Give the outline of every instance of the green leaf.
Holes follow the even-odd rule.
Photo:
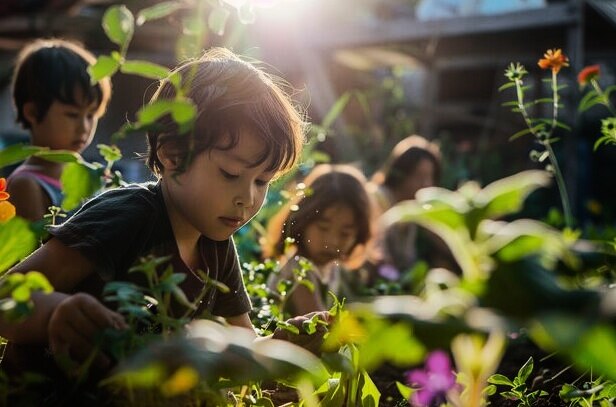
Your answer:
[[[530,133],[532,134],[534,130],[530,128],[526,128],[524,129],[519,131],[509,137],[509,141],[512,141],[525,135]]]
[[[167,114],[171,114],[172,118],[180,125],[192,122],[196,116],[197,109],[193,102],[189,100],[159,100],[142,108],[137,114],[140,126],[151,124],[162,117]]]
[[[500,86],[498,89],[499,92],[515,86],[515,82],[509,82]]]
[[[217,35],[222,36],[224,33],[226,24],[228,19],[230,15],[230,11],[226,8],[222,6],[218,6],[213,9],[210,13],[208,17],[208,25],[211,31]]]
[[[106,55],[100,55],[95,64],[88,67],[88,71],[90,75],[92,84],[96,83],[102,79],[111,76],[116,73],[120,65],[120,61],[110,56]]]
[[[50,150],[46,147],[40,147],[22,143],[12,145],[0,150],[0,168],[10,165],[19,163],[24,160],[36,153],[43,151]]]
[[[515,238],[497,251],[496,256],[501,260],[505,262],[514,262],[524,257],[532,255],[541,250],[546,239],[541,236],[531,236],[528,235],[524,236],[520,236]]]
[[[62,163],[74,163],[82,161],[81,156],[77,153],[73,151],[65,150],[43,150],[34,154],[34,155],[40,158],[42,158],[48,161]]]
[[[519,370],[517,376],[518,377],[521,383],[525,383],[528,378],[532,372],[534,367],[534,362],[532,356],[531,356]]]
[[[150,7],[140,10],[137,16],[137,20],[136,21],[137,25],[143,25],[145,22],[166,17],[171,14],[184,7],[183,6],[182,2],[174,1],[162,1]]]
[[[27,256],[37,247],[38,243],[35,233],[31,230],[27,221],[20,217],[16,216],[4,223],[0,223],[0,250],[0,275],[19,261]]]
[[[123,50],[127,48],[128,44],[132,38],[134,31],[134,17],[130,10],[125,5],[114,5],[107,9],[103,17],[102,26],[109,39],[116,44]]]
[[[97,147],[99,151],[99,154],[103,157],[105,161],[111,164],[117,161],[122,158],[122,153],[120,149],[115,145],[98,144]]]
[[[415,390],[412,388],[403,384],[398,381],[396,381],[396,386],[402,397],[406,400],[410,400],[411,395],[412,395]]]
[[[547,186],[551,180],[551,176],[547,171],[533,170],[529,170],[495,181],[484,188],[475,196],[474,201],[476,208],[484,208],[484,218],[497,218],[504,215],[515,213],[521,210],[524,201],[529,194],[538,188]]]
[[[513,383],[510,379],[505,376],[501,374],[494,374],[488,378],[488,383],[490,383],[500,385],[504,385],[513,387]]]
[[[86,199],[90,197],[103,186],[101,177],[102,173],[102,168],[92,168],[82,163],[68,163],[65,167],[62,173],[61,180],[65,196],[61,207],[66,211],[70,211],[78,206]]]
[[[579,102],[578,109],[579,112],[583,112],[589,109],[595,105],[601,102],[601,98],[594,89],[592,89],[586,93]]]
[[[160,80],[166,78],[169,74],[170,70],[165,67],[148,61],[134,60],[124,62],[120,68],[121,72],[129,74],[133,74],[152,79]]]
[[[333,123],[343,111],[347,105],[350,99],[351,94],[348,92],[346,92],[342,95],[338,99],[330,109],[325,116],[321,125],[325,129],[330,129]]]
[[[366,371],[362,371],[358,385],[360,393],[362,407],[375,407],[379,406],[379,402],[381,394],[380,392]]]

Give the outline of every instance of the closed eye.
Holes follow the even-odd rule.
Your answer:
[[[231,180],[237,179],[240,176],[232,174],[226,171],[221,168],[220,167],[220,171],[224,178]]]
[[[262,187],[268,186],[270,182],[269,180],[261,180],[257,179],[255,182],[257,186]]]

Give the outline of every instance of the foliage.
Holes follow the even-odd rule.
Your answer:
[[[491,375],[487,382],[496,385],[501,385],[509,387],[511,389],[500,393],[502,396],[511,400],[518,400],[519,402],[518,406],[531,407],[535,402],[537,398],[547,395],[547,392],[541,390],[529,391],[528,385],[526,383],[532,372],[534,366],[533,359],[531,356],[520,369],[517,375],[512,381],[504,375],[498,374]]]
[[[613,406],[616,399],[616,384],[612,381],[600,377],[596,379],[585,383],[579,388],[571,384],[564,384],[559,394],[562,399],[570,403],[569,406],[591,407],[597,405],[604,407]]]
[[[559,92],[567,86],[558,84],[558,74],[561,68],[568,66],[568,58],[558,49],[546,51],[545,57],[538,62],[541,69],[551,69],[551,78],[545,80],[551,86],[552,96],[548,98],[542,98],[529,102],[525,101],[525,92],[530,89],[529,85],[524,85],[524,78],[528,73],[523,65],[511,63],[505,73],[509,82],[499,88],[500,91],[514,87],[516,94],[516,100],[503,104],[507,106],[511,106],[513,111],[521,114],[527,127],[511,136],[510,141],[530,133],[538,144],[543,150],[531,152],[531,158],[541,163],[548,159],[550,164],[546,169],[554,173],[560,194],[567,227],[573,227],[573,217],[564,179],[554,151],[551,144],[559,139],[554,136],[555,130],[560,129],[570,130],[569,126],[558,120],[559,109],[561,106]],[[552,118],[538,117],[532,117],[529,109],[540,104],[550,104],[552,108]]]

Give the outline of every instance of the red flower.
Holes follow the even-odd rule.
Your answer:
[[[5,178],[0,178],[0,201],[2,201],[7,200],[10,196],[6,191],[7,183]]]
[[[588,84],[593,79],[597,78],[600,74],[600,67],[597,63],[597,65],[591,65],[584,68],[580,71],[577,77],[577,80],[580,86],[584,86]]]
[[[561,49],[549,49],[544,55],[544,57],[538,61],[538,65],[543,69],[552,69],[553,73],[558,73],[561,68],[569,66],[568,62],[568,58],[562,53]]]

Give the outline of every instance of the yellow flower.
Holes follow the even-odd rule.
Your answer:
[[[327,352],[336,351],[341,346],[345,344],[355,344],[360,343],[365,340],[367,334],[366,331],[356,317],[355,317],[347,311],[343,311],[337,319],[328,335],[325,339],[323,346],[323,350]]]
[[[505,346],[505,337],[503,333],[499,331],[493,331],[486,340],[477,335],[461,334],[455,337],[452,342],[451,347],[458,372],[458,380],[465,387],[460,397],[460,401],[459,405],[462,407],[479,407],[487,405],[486,396],[483,391],[487,384],[487,380],[496,370],[501,360]]]
[[[194,388],[197,384],[199,380],[199,374],[195,369],[189,366],[182,366],[170,377],[161,385],[161,390],[162,394],[168,397],[172,397],[179,394],[184,393]]]
[[[549,49],[544,55],[544,57],[538,61],[538,65],[543,69],[552,69],[553,73],[558,73],[561,68],[569,66],[568,59],[562,52],[561,49]]]
[[[0,223],[2,223],[6,222],[16,216],[16,210],[14,205],[9,202],[5,200],[1,200],[3,201],[0,201]]]

